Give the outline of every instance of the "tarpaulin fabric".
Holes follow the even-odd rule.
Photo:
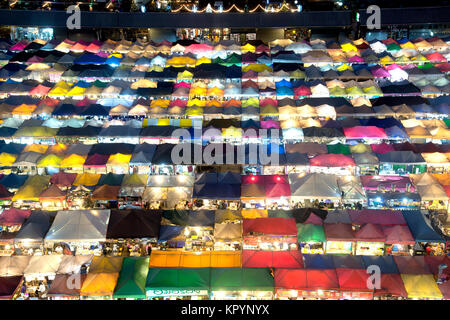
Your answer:
[[[272,251],[242,250],[242,268],[291,268],[298,269],[303,268],[303,261],[301,252],[296,250],[284,251]]]
[[[142,238],[157,238],[159,233],[161,220],[161,212],[154,210],[111,210],[106,235],[106,239],[114,239],[123,238],[127,239]]]
[[[444,241],[440,235],[430,226],[429,226],[424,217],[420,211],[401,211],[413,236],[416,242],[442,242]]]
[[[336,271],[333,269],[312,270],[308,269],[276,269],[274,274],[275,284],[275,288],[297,290],[311,290],[315,291],[320,290],[339,290],[339,284]]]
[[[324,225],[324,229],[327,241],[355,241],[354,233],[350,224],[346,224],[340,223],[331,224],[325,223]]]
[[[210,268],[198,268],[184,269],[172,268],[168,269],[160,268],[149,268],[145,286],[146,291],[147,290],[209,290],[210,286],[211,270]]]
[[[425,260],[425,256],[394,256],[394,260],[401,274],[430,274],[431,272]]]
[[[259,234],[272,235],[297,235],[297,229],[295,219],[281,218],[257,218],[255,219],[243,219],[243,235]]]
[[[14,294],[18,291],[19,286],[22,282],[23,278],[22,276],[13,276],[9,277],[0,277],[0,299],[4,300],[8,300],[13,298]]]
[[[339,286],[341,291],[362,292],[373,292],[373,289],[369,289],[367,285],[367,281],[370,275],[366,271],[365,269],[337,269],[336,271],[338,278]]]
[[[298,232],[297,236],[298,242],[325,242],[326,240],[324,229],[322,225],[306,224],[297,224]]]
[[[307,269],[332,269],[336,268],[334,266],[333,255],[317,254],[303,254],[304,262],[306,270]]]
[[[211,287],[211,291],[274,291],[274,279],[267,268],[213,268],[211,271],[211,278],[210,283]]]
[[[94,256],[90,265],[89,272],[90,273],[119,273],[121,269],[123,260],[125,258],[121,257],[117,257],[99,256]]]
[[[422,298],[438,299],[442,299],[442,294],[432,274],[401,274],[402,279],[407,293],[408,298],[417,298],[424,299]]]
[[[77,286],[70,286],[69,284],[73,278],[73,276],[69,274],[57,274],[51,284],[47,294],[50,297],[59,297],[64,296],[75,297],[79,297],[81,288],[77,288]],[[87,275],[85,274],[80,274],[80,283],[84,282]]]
[[[124,257],[122,267],[119,276],[114,292],[114,298],[127,298],[144,299],[146,296],[145,287],[148,273],[149,269],[149,257]]]
[[[89,272],[84,281],[80,290],[80,296],[112,296],[118,280],[119,276],[119,272],[111,273],[93,273]]]
[[[241,251],[205,251],[200,254],[193,252],[167,251],[157,251],[153,250],[150,259],[150,267],[165,268],[202,268],[211,267],[215,268],[220,267],[226,268],[241,267]]]

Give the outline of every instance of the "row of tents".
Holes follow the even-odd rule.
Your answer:
[[[372,242],[383,243],[387,245],[398,244],[414,245],[416,243],[445,243],[445,237],[429,225],[420,211],[407,211],[375,210],[371,209],[331,211],[307,209],[278,210],[244,209],[238,211],[221,210],[65,210],[56,212],[7,209],[0,214],[0,226],[17,226],[19,230],[4,238],[11,243],[41,243],[47,245],[63,243],[100,243],[122,239],[143,239],[160,243],[173,240],[184,244],[186,240],[185,228],[196,227],[208,228],[212,231],[214,241],[241,241],[246,237],[278,237],[279,241],[283,242],[282,236],[295,238],[297,243],[317,242],[322,244],[332,241],[355,243],[360,242]],[[261,263],[268,263],[276,267],[276,261],[257,260]],[[359,225],[359,229],[353,230],[352,225]],[[377,252],[382,256],[385,252]]]
[[[54,276],[47,294],[48,298],[61,297],[121,298],[148,299],[164,296],[168,297],[181,295],[190,296],[203,296],[219,298],[227,292],[238,292],[242,295],[245,291],[252,296],[269,299],[284,297],[293,298],[298,296],[340,299],[372,299],[378,296],[390,296],[413,299],[449,299],[449,281],[437,285],[438,265],[449,262],[448,257],[393,257],[347,256],[304,255],[304,268],[275,268],[272,272],[267,268],[212,267],[188,268],[162,268],[152,267],[152,257],[127,257],[57,256],[45,256],[0,258],[0,273],[4,275],[5,269],[9,276],[0,277],[0,295],[2,299],[11,299],[18,291],[24,278],[40,275]],[[368,266],[378,266],[381,270],[379,286],[368,287],[369,275],[366,270]],[[82,264],[90,265],[88,274],[78,274]],[[79,285],[71,285],[78,275]],[[272,253],[282,256],[279,252]]]

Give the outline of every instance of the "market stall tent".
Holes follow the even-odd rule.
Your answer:
[[[241,251],[206,251],[199,254],[195,252],[169,251],[165,251],[153,250],[151,254],[149,265],[156,268],[205,268],[209,267],[218,268],[228,268],[241,267]]]
[[[337,274],[334,269],[323,269],[319,270],[309,269],[280,269],[275,270],[274,276],[276,289],[305,290],[311,290],[315,291],[320,290],[339,290],[339,284]]]
[[[30,277],[49,276],[56,275],[60,264],[62,260],[62,255],[44,255],[42,256],[32,256],[27,266],[24,271],[25,278]]]
[[[29,256],[2,256],[0,259],[0,277],[18,276],[22,276],[30,261],[31,257]]]
[[[211,291],[274,291],[274,279],[267,268],[213,268],[211,271],[211,282],[210,280]]]
[[[89,272],[84,281],[80,290],[80,296],[94,297],[95,296],[112,296],[118,280],[119,276],[119,272],[111,273],[93,273]]]
[[[289,174],[289,179],[291,191],[291,199],[331,199],[336,200],[341,199],[341,194],[338,186],[336,176],[330,175],[315,173],[303,175],[294,173]]]
[[[401,274],[402,279],[407,293],[408,298],[417,298],[421,299],[425,298],[434,299],[440,299],[443,297],[441,292],[432,274]]]
[[[296,250],[284,251],[272,251],[250,250],[242,250],[242,267],[245,268],[294,268],[296,269],[303,268],[303,261],[301,252]]]
[[[123,260],[123,257],[94,256],[91,263],[89,270],[89,273],[119,273],[121,269]]]
[[[188,290],[193,291],[191,295],[198,295],[200,294],[207,295],[210,288],[211,268],[172,268],[168,269],[162,268],[149,268],[145,286],[147,296],[151,297],[155,295],[155,291],[174,290]]]
[[[13,298],[14,294],[18,291],[19,287],[23,280],[23,276],[12,276],[8,277],[0,277],[0,300],[9,300]]]
[[[69,211],[59,211],[56,216],[54,221],[50,229],[45,238],[45,242],[93,241],[94,242],[106,240],[106,232],[110,214],[110,210],[71,210]]]
[[[125,257],[123,260],[122,268],[120,272],[116,287],[114,291],[114,298],[128,298],[143,299],[146,297],[145,288],[147,276],[149,269],[149,257]]]
[[[60,296],[69,297],[79,297],[81,288],[75,285],[71,285],[77,283],[73,281],[74,277],[69,274],[57,274],[51,284],[47,294],[48,297],[62,297]],[[79,277],[80,284],[84,282],[86,278],[87,274],[80,274]]]

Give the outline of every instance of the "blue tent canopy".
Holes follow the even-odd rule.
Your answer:
[[[332,255],[310,254],[303,254],[306,269],[335,269]]]
[[[9,174],[2,177],[0,181],[0,184],[9,189],[15,189],[19,188],[24,184],[28,177],[28,175]]]
[[[157,242],[162,242],[170,240],[180,235],[184,228],[183,226],[173,226],[161,225],[160,228],[158,240]]]
[[[74,64],[103,64],[106,62],[106,58],[103,58],[95,54],[84,54],[78,58],[74,60]]]
[[[364,268],[366,269],[371,265],[375,265],[379,267],[382,274],[397,274],[400,272],[399,271],[392,256],[362,256],[362,259],[364,263]]]
[[[334,268],[357,269],[363,269],[365,268],[363,260],[361,256],[351,255],[332,255],[333,262],[334,264]]]
[[[410,211],[402,211],[402,214],[405,219],[410,230],[416,242],[433,242],[431,243],[440,242],[445,242],[440,235],[426,222],[425,218],[421,212],[417,210],[412,210]]]

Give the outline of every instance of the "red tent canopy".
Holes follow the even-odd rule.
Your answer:
[[[449,267],[443,271],[450,275],[450,269],[449,271],[450,265],[450,258],[447,256],[425,256],[425,262],[433,274],[436,275],[440,272],[438,268],[440,264],[445,264]]]
[[[270,267],[275,268],[293,268],[300,269],[304,267],[302,255],[300,251],[271,251],[249,250],[242,250],[242,267],[247,268],[266,268]]]
[[[263,218],[247,219],[243,219],[243,234],[248,235],[251,233],[263,234],[272,235],[286,235],[297,236],[297,229],[295,219],[291,218],[281,218],[275,217],[273,218]]]
[[[311,159],[310,160],[310,165],[312,166],[333,167],[342,167],[355,166],[355,162],[354,161],[351,157],[341,154],[320,154]]]
[[[307,269],[276,269],[274,275],[276,288],[300,290],[339,290],[339,284],[336,271],[333,269],[323,269],[319,270]]]
[[[106,166],[106,164],[110,156],[110,155],[97,154],[93,154],[93,155],[88,156],[83,166],[86,167],[99,167]]]
[[[397,226],[382,226],[384,232],[386,236],[385,244],[403,244],[414,245],[415,243],[414,237],[412,235],[408,227],[400,225],[395,225]]]
[[[380,281],[380,289],[375,289],[374,295],[377,296],[390,295],[398,297],[407,297],[407,293],[405,288],[400,274],[382,274]]]
[[[324,225],[324,229],[327,241],[355,241],[354,234],[351,224],[338,223],[334,224],[329,224],[325,223]]]
[[[24,210],[12,208],[11,209],[7,209],[3,211],[0,215],[0,225],[7,226],[17,225],[21,225],[24,221],[24,220],[28,218],[31,213],[31,210]]]
[[[450,185],[446,186],[443,186],[444,189],[448,197],[449,196],[450,198]]]
[[[52,175],[50,181],[51,184],[55,184],[60,187],[68,187],[72,185],[77,175],[76,173],[71,173],[59,172]]]
[[[442,284],[440,284],[438,285],[439,289],[440,290],[442,294],[444,299],[450,299],[450,280],[448,280]]]
[[[7,277],[0,277],[0,300],[10,300],[13,296],[22,282],[23,277],[21,276],[11,276]]]
[[[378,138],[382,139],[387,138],[387,134],[385,133],[384,129],[374,126],[354,126],[356,127],[347,128],[343,128],[344,133],[347,139],[348,138],[352,139],[373,138]]]
[[[361,269],[336,269],[336,270],[341,291],[345,291],[368,292],[372,292],[373,290],[368,288],[367,284],[367,280],[370,276],[365,270]]]
[[[369,223],[364,225],[356,232],[355,233],[355,239],[358,241],[381,242],[385,242],[386,237],[381,227],[381,226],[375,224]]]
[[[14,195],[14,193],[11,193],[7,188],[2,185],[0,185],[0,199],[11,199]]]
[[[425,256],[394,256],[394,260],[396,264],[400,274],[429,274],[431,273],[430,269],[425,261]]]
[[[355,224],[362,224],[369,223],[382,225],[386,226],[401,225],[407,225],[407,224],[402,214],[398,211],[388,210],[383,210],[365,209],[363,210],[348,210],[351,221]]]

